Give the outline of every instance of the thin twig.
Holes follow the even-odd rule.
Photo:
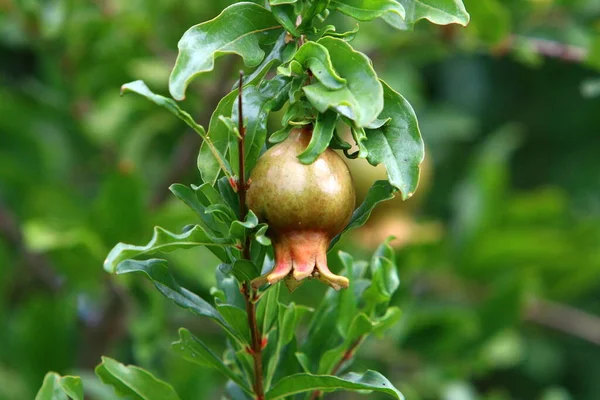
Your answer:
[[[249,351],[253,358],[254,366],[254,390],[257,400],[264,400],[263,372],[262,357],[262,338],[258,326],[256,315],[256,291],[248,280],[244,285],[243,293],[245,299],[248,322],[251,334],[251,347]],[[240,136],[238,141],[239,163],[239,177],[236,187],[239,199],[239,211],[241,220],[245,219],[248,211],[246,200],[246,196],[247,184],[245,174],[245,146],[244,141],[246,130],[245,132],[243,113],[243,71],[240,72],[238,99],[238,128]],[[247,235],[242,251],[242,258],[250,260],[250,239]]]
[[[541,299],[536,299],[529,304],[525,312],[524,319],[568,334],[580,338],[596,345],[600,345],[600,317],[596,316],[566,305]]]
[[[339,372],[343,365],[353,357],[356,351],[365,338],[365,335],[362,335],[354,342],[352,344],[345,352],[342,357],[338,362],[333,368],[330,374],[334,376]],[[316,400],[322,395],[322,391],[317,390],[312,393],[311,400]]]

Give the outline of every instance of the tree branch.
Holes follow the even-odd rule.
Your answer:
[[[252,286],[250,280],[244,283],[243,293],[246,305],[246,309],[251,335],[251,347],[248,352],[252,355],[254,366],[254,390],[257,400],[264,400],[263,372],[262,357],[262,336],[257,324],[256,313],[256,304],[257,298],[255,289]],[[238,95],[238,128],[240,136],[238,140],[239,166],[239,172],[238,183],[233,186],[237,191],[239,199],[239,206],[240,220],[245,220],[248,210],[246,202],[246,197],[247,183],[245,175],[245,132],[243,110],[243,71],[240,72]],[[247,235],[242,250],[242,257],[248,261],[250,258],[250,239]]]

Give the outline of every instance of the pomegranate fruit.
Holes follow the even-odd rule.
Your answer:
[[[293,129],[287,139],[271,148],[261,156],[251,174],[247,198],[248,206],[261,220],[269,225],[269,232],[273,242],[275,254],[275,266],[267,276],[268,282],[272,284],[286,278],[298,281],[312,276],[325,282],[336,289],[348,287],[349,282],[347,278],[333,274],[328,268],[326,254],[331,239],[343,230],[349,221],[355,206],[355,190],[350,172],[342,158],[335,152],[329,148],[324,152],[310,165],[301,164],[297,157],[307,147],[312,135],[312,128],[307,127],[300,129]]]

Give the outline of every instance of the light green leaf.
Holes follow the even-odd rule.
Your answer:
[[[344,230],[333,239],[329,248],[331,250],[343,234],[352,229],[362,226],[368,219],[375,206],[381,202],[392,199],[396,190],[388,181],[381,180],[375,182],[368,192],[362,204],[355,210],[349,223]]]
[[[217,17],[209,21],[193,26],[186,32],[178,43],[179,53],[169,81],[169,89],[172,96],[177,100],[184,100],[186,88],[196,75],[213,70],[215,59],[224,54],[237,54],[242,57],[246,67],[254,67],[259,65],[266,55],[260,46],[275,42],[284,29],[274,18],[271,12],[254,3],[243,2],[232,5],[223,10]]]
[[[419,181],[420,165],[424,158],[424,146],[419,129],[417,118],[411,106],[403,97],[384,83],[384,90],[385,106],[379,118],[392,118],[389,122],[380,128],[373,130],[366,130],[367,138],[365,145],[368,150],[368,160],[373,166],[383,162],[386,167],[389,181],[395,187],[401,191],[403,199],[411,197],[416,189]]]
[[[331,3],[332,8],[337,10],[360,21],[369,21],[381,17],[389,24],[395,28],[402,29],[405,16],[405,11],[403,6],[396,0],[332,0]]]
[[[314,127],[311,139],[308,145],[304,151],[298,155],[299,161],[304,164],[311,164],[327,149],[332,138],[335,130],[338,117],[333,111],[328,110],[324,113],[318,114]]]
[[[65,376],[63,377],[54,372],[48,372],[45,376],[42,384],[34,400],[66,400],[69,398],[75,400],[83,400],[84,398],[83,385],[80,377],[72,376]]]
[[[221,169],[228,176],[232,176],[231,167],[224,156],[224,152],[221,152],[213,143],[202,126],[196,123],[189,113],[180,109],[174,100],[154,94],[146,85],[143,81],[139,80],[122,85],[121,90],[121,94],[128,92],[132,92],[143,96],[160,106],[164,107],[183,121],[197,133],[202,137],[204,146],[210,154],[211,162],[206,165],[199,165],[200,172],[205,175],[218,174]]]
[[[386,393],[400,400],[404,399],[403,395],[392,384],[389,380],[379,373],[375,371],[369,370],[363,374],[349,373],[341,377],[337,377],[328,375],[315,375],[304,373],[297,374],[285,377],[276,383],[266,394],[266,400],[270,400],[283,399],[294,394],[318,390],[339,390],[362,391],[366,390]]]
[[[462,0],[399,0],[402,4],[406,12],[405,22],[401,29],[412,29],[415,23],[422,19],[426,19],[435,24],[441,25],[454,24],[459,24],[465,26],[469,23],[470,17],[466,10]]]
[[[242,344],[242,338],[234,332],[232,328],[212,305],[194,293],[180,286],[169,272],[166,261],[158,259],[144,260],[146,261],[130,260],[124,261],[117,266],[116,274],[123,274],[135,272],[142,272],[150,278],[160,293],[171,300],[177,305],[188,310],[197,315],[207,317],[211,319],[223,328],[225,332],[238,342]]]
[[[330,90],[321,81],[303,88],[306,96],[310,102],[319,112],[324,113],[327,109],[331,109],[344,116],[354,121],[355,126],[364,127],[377,118],[383,108],[383,90],[369,59],[363,54],[354,50],[345,40],[329,37],[324,37],[317,42],[325,47],[329,52],[334,69],[340,77],[346,79],[347,85],[338,90]]]
[[[118,265],[122,261],[144,255],[151,255],[160,252],[168,252],[180,249],[185,249],[200,246],[206,246],[210,248],[216,246],[232,246],[236,243],[229,239],[217,238],[210,235],[199,225],[196,225],[182,234],[176,234],[168,231],[160,227],[155,227],[153,236],[146,246],[138,246],[121,243],[118,243],[109,253],[104,263],[104,269],[110,273],[115,273]],[[215,252],[222,260],[226,258],[225,251]]]
[[[310,368],[310,360],[306,354],[300,352],[296,352],[295,355],[304,372],[309,374],[311,373]]]
[[[136,366],[127,366],[107,357],[102,357],[102,363],[96,367],[95,372],[105,384],[111,385],[119,396],[137,400],[153,400],[157,399],[166,400],[179,400],[178,396],[172,387],[164,381],[158,379],[148,371]]]
[[[343,88],[346,84],[346,80],[338,75],[333,66],[330,55],[326,47],[316,42],[309,41],[299,48],[293,59],[306,69],[310,69],[311,72],[327,89],[336,90]]]
[[[245,348],[250,342],[251,338],[250,329],[248,325],[248,319],[246,311],[234,305],[228,304],[217,304],[217,309],[230,326],[231,326],[238,336],[242,338],[243,343]]]

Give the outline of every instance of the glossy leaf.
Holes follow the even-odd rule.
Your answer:
[[[404,29],[412,29],[415,23],[422,19],[426,19],[435,24],[442,25],[453,24],[457,24],[465,26],[468,24],[470,17],[466,10],[462,0],[399,0],[406,12],[405,22],[402,27]]]
[[[232,328],[212,305],[194,293],[180,286],[174,279],[168,270],[166,260],[154,259],[144,261],[132,260],[127,260],[119,264],[116,271],[117,274],[123,274],[135,272],[143,272],[146,276],[152,280],[155,286],[161,294],[173,301],[177,305],[188,310],[197,315],[207,317],[211,319],[223,328],[225,332],[237,341],[241,341],[241,337],[234,332]]]
[[[121,243],[118,244],[111,250],[104,263],[104,269],[111,274],[115,272],[120,262],[140,256],[151,255],[160,252],[168,252],[180,249],[192,248],[199,246],[233,246],[235,243],[229,239],[217,238],[208,234],[201,226],[196,225],[182,234],[176,234],[168,231],[160,227],[155,227],[153,236],[146,246],[138,246]],[[225,258],[225,253],[221,252],[222,257]]]
[[[48,372],[45,376],[42,384],[34,400],[68,400],[66,399],[80,400],[84,399],[83,385],[80,377],[72,376],[65,376],[63,377],[54,372]]]
[[[333,239],[330,245],[330,250],[334,246],[343,234],[352,229],[362,226],[368,219],[372,211],[376,205],[384,201],[389,200],[394,198],[394,194],[396,190],[388,181],[383,180],[379,181],[376,181],[369,190],[363,202],[354,212],[349,223],[343,231],[335,237]]]
[[[105,384],[111,385],[119,396],[126,397],[130,399],[149,400],[159,399],[166,400],[178,400],[179,398],[173,388],[168,384],[158,379],[151,373],[139,367],[135,366],[121,364],[117,361],[107,357],[102,357],[102,363],[96,367],[95,372]]]
[[[172,344],[173,351],[188,361],[201,365],[208,366],[215,369],[233,381],[248,394],[252,394],[251,390],[246,384],[244,380],[232,370],[225,365],[222,360],[199,339],[193,335],[187,329],[181,328],[179,332],[180,339]]]
[[[234,53],[240,55],[248,68],[258,66],[265,57],[265,53],[260,46],[275,42],[284,29],[274,18],[271,12],[256,4],[243,2],[229,6],[220,14],[212,20],[193,26],[186,32],[178,43],[179,53],[169,81],[169,89],[172,96],[177,100],[184,100],[186,88],[196,75],[213,70],[215,59],[224,54]]]
[[[277,321],[279,309],[278,301],[281,285],[275,285],[269,288],[262,296],[257,305],[257,320],[261,327],[261,333],[266,336],[271,330]]]
[[[424,146],[419,129],[417,118],[411,106],[403,97],[384,83],[384,90],[385,106],[379,118],[392,118],[389,122],[380,128],[373,130],[366,130],[367,138],[365,145],[368,151],[368,160],[373,166],[383,162],[386,166],[389,182],[401,192],[403,200],[411,197],[416,189],[419,181],[420,165],[424,158]]]
[[[305,68],[310,70],[313,75],[327,88],[333,90],[337,90],[342,88],[346,85],[346,80],[338,75],[333,66],[330,55],[326,47],[316,42],[307,42],[302,46],[300,47],[294,56],[294,60]]]
[[[304,151],[298,155],[299,161],[304,164],[311,164],[327,149],[335,131],[337,120],[337,114],[329,110],[324,113],[318,114],[310,141],[308,145]]]
[[[200,225],[206,230],[214,234],[218,234],[222,237],[226,236],[229,226],[206,210],[211,206],[216,204],[221,205],[225,205],[219,194],[213,187],[208,184],[204,184],[198,187],[190,187],[179,184],[173,184],[168,188],[172,193],[198,214],[202,222]],[[205,193],[209,191],[210,191],[208,198]]]
[[[330,55],[334,69],[338,72],[339,76],[347,81],[345,86],[337,90],[330,90],[321,81],[303,88],[309,101],[319,112],[324,113],[327,109],[331,109],[344,116],[354,121],[355,126],[364,127],[377,118],[383,108],[383,89],[369,60],[364,54],[356,51],[344,40],[331,37],[324,37],[317,42],[327,49]]]
[[[274,385],[266,394],[266,400],[271,400],[282,399],[295,394],[311,391],[320,390],[325,390],[330,391],[334,390],[369,391],[374,391],[388,394],[400,400],[404,399],[403,395],[394,387],[390,381],[378,372],[369,370],[363,374],[349,373],[341,377],[337,377],[328,375],[315,375],[304,373],[297,374],[283,378]]]
[[[399,29],[402,29],[405,16],[405,11],[403,6],[396,0],[332,0],[331,3],[332,8],[337,10],[360,21],[369,21],[381,17],[390,25]]]
[[[222,170],[226,175],[231,176],[231,167],[225,158],[224,154],[211,140],[212,138],[207,135],[203,127],[195,122],[189,113],[180,109],[176,102],[169,98],[154,94],[146,85],[143,81],[139,80],[125,84],[121,88],[121,94],[128,92],[132,92],[143,96],[160,106],[164,107],[183,121],[197,133],[202,137],[204,146],[210,154],[211,162],[206,164],[199,164],[199,169],[202,175],[206,175],[208,180],[214,174]]]
[[[227,274],[233,274],[240,283],[244,282],[248,282],[260,275],[260,272],[255,265],[251,262],[243,259],[239,259],[234,262],[233,266],[226,266],[229,268],[222,268],[222,271]]]

